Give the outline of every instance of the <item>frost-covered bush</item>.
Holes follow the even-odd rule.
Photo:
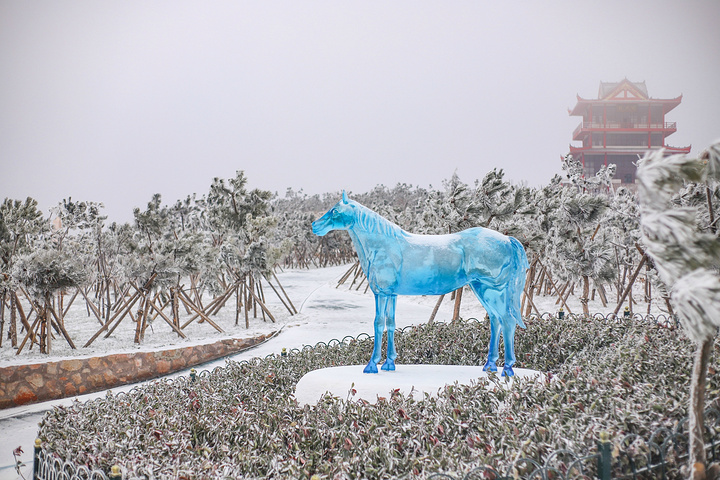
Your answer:
[[[619,322],[554,318],[527,320],[528,328],[517,335],[516,349],[519,366],[547,372],[549,381],[539,384],[520,379],[512,389],[487,388],[485,380],[473,385],[448,387],[436,397],[417,401],[389,391],[375,406],[354,399],[351,391],[340,399],[327,396],[314,406],[299,407],[291,394],[301,376],[314,369],[334,365],[363,364],[373,339],[354,340],[347,345],[320,346],[298,352],[245,363],[228,362],[227,367],[199,375],[195,383],[184,377],[172,382],[163,381],[84,404],[56,408],[42,419],[39,435],[44,448],[64,458],[107,470],[117,462],[127,474],[193,478],[299,478],[317,474],[324,478],[422,478],[439,471],[461,476],[473,467],[484,464],[505,466],[522,456],[542,462],[555,449],[568,448],[580,453],[593,452],[600,432],[607,431],[618,448],[625,434],[634,433],[646,438],[659,427],[674,428],[687,414],[687,364],[692,354],[692,343],[678,330],[669,330],[643,321]],[[395,335],[402,363],[483,364],[490,332],[485,323],[460,321],[413,327]],[[720,378],[710,378],[709,390],[720,391]],[[676,464],[668,466],[669,478],[680,478]],[[720,368],[716,357],[711,367]]]

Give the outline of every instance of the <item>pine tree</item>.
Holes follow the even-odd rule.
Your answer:
[[[720,141],[702,153],[697,159],[678,154],[663,159],[663,151],[654,152],[643,159],[638,170],[639,190],[641,201],[641,220],[643,239],[649,254],[654,258],[656,267],[665,284],[671,288],[671,298],[686,334],[698,344],[692,374],[689,413],[690,456],[689,465],[691,479],[703,479],[717,474],[718,466],[713,466],[713,475],[706,475],[706,457],[703,437],[704,431],[705,387],[708,363],[717,329],[720,324],[720,277],[717,272],[720,265],[720,244],[715,231],[700,231],[697,224],[698,208],[686,205],[680,206],[674,196],[684,183],[707,184],[708,188],[715,187],[720,179]]]
[[[599,285],[615,276],[607,232],[601,228],[604,215],[609,205],[607,196],[588,193],[587,182],[581,177],[582,167],[571,157],[566,157],[564,165],[572,184],[578,188],[569,187],[558,190],[557,207],[552,214],[548,248],[545,257],[551,260],[560,277],[569,282],[582,280],[583,292],[581,300],[584,315],[589,316],[589,303],[590,279]]]
[[[42,212],[38,210],[36,200],[28,197],[23,201],[6,198],[0,206],[0,347],[2,343],[3,331],[5,320],[5,301],[9,296],[10,312],[10,322],[8,330],[8,338],[14,348],[18,346],[16,307],[17,297],[16,290],[18,286],[12,274],[14,262],[18,255],[31,251],[33,242],[41,232],[47,228]]]

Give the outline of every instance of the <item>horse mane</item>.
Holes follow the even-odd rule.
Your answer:
[[[388,237],[399,238],[406,236],[407,234],[401,227],[386,219],[374,211],[355,201],[349,200],[355,206],[356,216],[356,223],[366,232],[374,234],[381,234]]]

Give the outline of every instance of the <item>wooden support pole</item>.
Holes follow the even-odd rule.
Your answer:
[[[199,308],[195,306],[187,295],[183,290],[179,290],[179,299],[184,303],[192,310],[199,314],[200,318],[206,321],[218,331],[224,334],[224,330],[220,327],[203,312]],[[183,330],[189,323],[189,322],[182,326]]]
[[[613,313],[617,315],[625,299],[629,294],[632,288],[633,284],[639,273],[642,267],[645,263],[647,259],[647,255],[643,255],[636,269],[630,278],[629,282],[627,286],[622,294],[618,303]]]
[[[439,298],[436,304],[428,321],[428,324],[433,324],[434,320],[443,300],[445,296],[445,294],[444,294],[439,297]]]
[[[338,282],[336,286],[336,288],[337,288],[346,281],[351,274],[359,267],[359,261],[353,264],[350,269],[345,272]],[[273,271],[273,275],[275,275],[274,273]]]
[[[363,271],[360,267],[356,272],[352,282],[351,283],[349,287],[349,289],[353,289],[352,288],[360,275],[363,274]]]
[[[295,314],[293,311],[288,305],[277,290],[272,284],[269,279],[266,276],[265,279],[276,295],[289,312],[291,316]]]
[[[18,296],[16,292],[12,292],[15,302],[15,307],[20,317],[21,322],[27,331],[31,333],[31,337],[32,343],[38,343],[37,338],[36,340],[34,330],[29,323],[29,316],[32,312],[28,315],[25,314],[22,305]]]
[[[255,289],[257,294],[257,298],[264,304],[265,300],[261,285],[259,280],[255,280]],[[263,322],[267,322],[266,321],[264,309],[261,309],[262,319],[263,317]]]
[[[106,330],[110,329],[106,335],[105,339],[112,333],[135,303],[140,295],[138,291],[129,299],[121,304],[122,305],[116,313],[90,338],[83,348],[87,347],[102,333]],[[115,321],[115,325],[110,328],[113,321]],[[119,301],[116,305],[120,305]]]
[[[296,314],[299,313],[288,295],[277,277],[274,272],[272,272],[275,279],[279,287],[283,293],[288,302]],[[358,261],[358,265],[359,267],[359,263]]]
[[[264,312],[268,314],[269,317],[273,323],[277,323],[275,319],[271,313],[264,304],[256,295],[252,290],[253,289],[249,288],[249,292],[251,293],[255,300],[255,303],[259,305]]]
[[[69,334],[66,330],[64,326],[59,317],[51,305],[47,304],[46,308],[52,314],[56,321],[55,327],[61,332],[63,336],[66,340],[71,348],[72,350],[77,349]]]
[[[538,316],[540,318],[541,314],[534,303],[533,300],[532,296],[528,294],[527,289],[528,287],[526,283],[525,287],[525,291],[526,297],[529,303],[528,307],[532,307],[532,308]]]
[[[28,339],[32,337],[31,344],[38,343],[35,337],[34,331],[40,319],[37,315],[36,318],[31,327],[27,330],[26,334],[17,351],[15,355],[19,355],[21,352]]]
[[[176,326],[174,322],[163,313],[161,308],[158,308],[154,301],[147,297],[146,301],[150,307],[154,309],[163,320],[182,338],[187,338],[187,336]]]
[[[82,288],[78,287],[78,291],[80,291],[85,299],[87,304],[92,311],[95,316],[100,324],[100,325],[104,325],[105,323],[103,320],[101,312],[98,310],[94,303],[88,297]]]
[[[550,271],[547,271],[547,278],[549,281],[551,285],[555,290],[556,293],[562,301],[562,303],[568,314],[572,314],[572,313],[569,307],[565,301],[564,301],[563,297],[554,281],[552,278]],[[543,264],[543,268],[548,269]],[[556,304],[558,303],[557,301]]]
[[[75,292],[71,299],[68,303],[64,308],[62,312],[62,318],[65,318],[67,314],[78,294],[80,289],[80,287],[78,287]]]

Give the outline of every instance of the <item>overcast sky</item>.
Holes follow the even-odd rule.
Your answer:
[[[538,187],[560,172],[560,156],[566,153],[579,118],[567,115],[577,96],[596,98],[600,81],[645,81],[653,98],[683,97],[682,102],[666,119],[678,123],[678,131],[667,139],[671,146],[692,146],[695,154],[720,136],[720,3],[716,1],[455,1],[177,1],[0,1],[0,198],[36,198],[44,212],[64,198],[103,202],[110,220],[131,221],[133,207],[144,207],[155,192],[169,205],[191,193],[205,194],[214,177],[232,178],[236,170],[245,170],[251,186],[284,193],[287,187],[318,193],[343,189],[362,193],[381,183],[391,187],[399,182],[438,187],[455,172],[468,184],[495,167],[504,168],[507,179]]]

